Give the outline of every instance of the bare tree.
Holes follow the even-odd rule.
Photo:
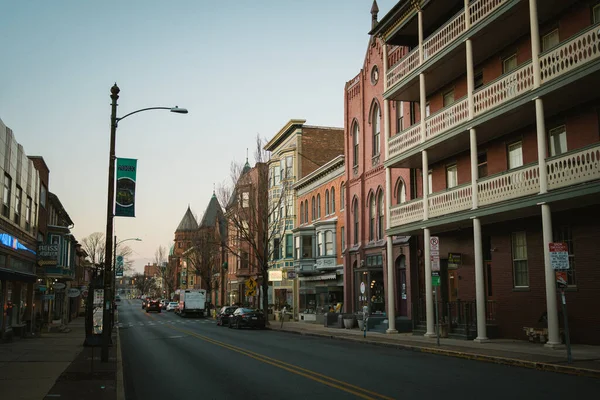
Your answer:
[[[105,235],[100,232],[95,232],[82,239],[82,246],[88,255],[89,259],[93,265],[104,264],[105,250]]]
[[[276,239],[282,237],[285,226],[285,219],[293,215],[290,200],[291,186],[286,179],[285,170],[277,170],[275,176],[270,176],[269,167],[266,163],[270,157],[263,149],[263,140],[257,136],[256,142],[255,157],[258,161],[252,171],[247,171],[236,180],[231,183],[232,187],[222,187],[218,192],[220,196],[230,196],[222,198],[222,202],[227,205],[225,215],[228,225],[228,231],[227,250],[238,259],[241,267],[247,265],[254,268],[259,273],[262,295],[262,308],[267,314],[268,306],[268,277],[269,263],[278,249],[272,245]]]
[[[129,246],[120,244],[117,244],[116,250],[115,253],[117,256],[122,256],[124,260],[123,263],[123,268],[124,272],[128,272],[132,270],[133,268],[133,264],[134,262],[131,256],[133,255],[133,251]]]
[[[192,271],[195,275],[199,277],[207,292],[207,298],[212,299],[212,293],[219,289],[219,282],[221,275],[222,266],[221,255],[222,245],[220,236],[218,222],[213,230],[209,228],[202,228],[195,234],[190,248],[184,252],[183,256],[187,262],[188,270],[188,274]]]
[[[171,263],[167,262],[167,258],[166,247],[161,245],[155,252],[154,262],[159,268],[159,275],[163,283],[163,288],[166,292],[166,297],[170,299],[171,298],[171,294],[175,292],[176,288],[175,277],[174,269]]]
[[[141,273],[137,273],[132,276],[132,283],[137,290],[143,295],[153,294],[156,290],[156,282],[152,277],[148,277]]]

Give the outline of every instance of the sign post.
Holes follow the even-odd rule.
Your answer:
[[[549,243],[550,260],[552,268],[555,270],[556,282],[561,294],[561,306],[563,315],[565,340],[567,349],[567,360],[569,364],[572,363],[572,356],[569,331],[568,322],[568,317],[566,301],[565,290],[568,284],[567,270],[569,269],[568,247],[566,243],[554,242],[556,243]]]
[[[366,338],[368,314],[368,306],[364,304],[363,309],[363,337]],[[364,296],[366,290],[366,286],[364,282],[361,282],[360,289],[362,295]]]
[[[434,288],[434,310],[435,314],[436,334],[436,342],[439,347],[440,344],[440,328],[439,323],[438,300],[438,288],[440,285],[440,278],[439,273],[440,269],[439,248],[439,237],[433,235],[430,239],[430,255],[432,275],[432,285]]]

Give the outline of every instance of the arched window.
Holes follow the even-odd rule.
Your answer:
[[[304,202],[301,202],[300,205],[300,224],[303,224],[304,222]]]
[[[330,205],[329,190],[326,190],[325,195],[325,215],[329,215],[330,213]]]
[[[359,128],[358,123],[355,123],[353,129],[353,166],[357,166],[359,165],[358,160],[359,162]]]
[[[384,235],[384,219],[385,211],[384,194],[382,189],[379,193],[378,200],[378,239],[382,239]]]
[[[311,203],[312,213],[312,220],[314,221],[316,218],[316,210],[315,197],[313,196],[311,200],[312,204]]]
[[[355,197],[354,202],[353,208],[354,222],[354,244],[358,244],[359,236],[359,210],[358,201]]]
[[[371,123],[373,132],[372,131],[373,141],[373,156],[376,156],[380,154],[380,123],[381,115],[379,106],[375,103],[373,108],[372,117]]]
[[[369,204],[369,241],[371,241],[375,239],[375,232],[376,214],[377,210],[376,205],[376,199],[374,194],[371,194]]]
[[[345,206],[345,185],[346,184],[342,183],[340,189],[341,194],[340,199],[340,210],[344,210]]]
[[[399,180],[397,185],[397,189],[396,194],[397,204],[400,204],[406,202],[406,189],[403,181]]]
[[[305,218],[304,222],[307,223],[308,223],[309,215],[308,202],[308,198],[304,203],[304,214]]]
[[[326,231],[325,234],[325,255],[334,255],[333,246],[333,235],[332,231]]]
[[[321,198],[319,193],[317,196],[317,218],[321,218]]]
[[[333,186],[331,189],[331,212],[332,214],[335,213],[335,190]]]

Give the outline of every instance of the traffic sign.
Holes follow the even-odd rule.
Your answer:
[[[556,279],[556,283],[558,288],[563,289],[561,288],[566,288],[568,285],[567,271],[556,271],[555,273]]]
[[[433,236],[431,237],[430,238],[430,250],[433,251],[439,251],[439,237]]]
[[[438,275],[432,275],[432,287],[433,285],[435,287],[440,286],[440,276]]]
[[[245,282],[245,286],[249,289],[255,289],[257,287],[257,283],[255,279],[253,278],[251,278]]]
[[[566,243],[559,243],[549,243],[550,259],[551,266],[555,270],[569,270],[569,264],[568,247]]]
[[[440,271],[439,247],[439,237],[433,236],[434,237],[430,237],[430,254],[431,270],[434,271]]]
[[[256,290],[254,289],[247,289],[246,292],[246,296],[255,296],[256,294]]]

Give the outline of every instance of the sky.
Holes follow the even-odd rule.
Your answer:
[[[138,109],[157,106],[188,108],[190,114],[182,115],[160,110],[136,114],[121,121],[117,130],[116,157],[138,159],[135,218],[115,217],[115,234],[119,240],[131,238],[143,239],[129,242],[136,271],[152,260],[158,246],[172,247],[175,231],[188,206],[200,219],[213,193],[213,187],[228,182],[231,162],[244,163],[248,148],[252,165],[256,135],[270,140],[290,119],[305,119],[309,125],[343,127],[343,86],[360,72],[368,46],[372,0],[139,0],[42,0],[16,1],[0,0],[0,118],[13,132],[27,154],[43,156],[50,170],[49,190],[57,195],[75,224],[72,232],[79,241],[93,232],[105,232],[106,223],[110,118],[110,88],[116,82],[121,89],[117,116],[121,116]],[[398,1],[378,0],[380,20]]]

